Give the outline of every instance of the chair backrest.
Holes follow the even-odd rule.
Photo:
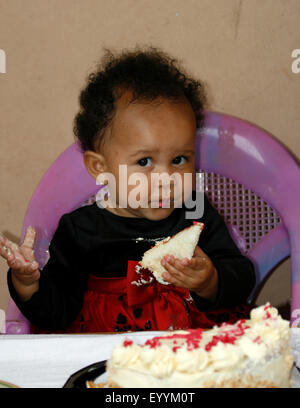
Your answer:
[[[84,165],[82,153],[78,144],[73,142],[54,162],[45,173],[34,192],[30,201],[25,216],[21,236],[21,242],[23,241],[27,227],[31,225],[34,226],[37,232],[35,248],[35,256],[40,268],[43,268],[49,258],[48,247],[60,219],[63,214],[70,212],[82,205],[87,200],[98,192],[101,188],[89,174]],[[27,319],[23,316],[11,298],[6,313],[6,332],[13,334],[22,334],[30,332],[30,324]]]
[[[299,165],[283,146],[266,131],[246,121],[227,115],[214,112],[206,112],[204,128],[197,131],[195,147],[196,157],[196,171],[204,177],[205,190],[212,203],[224,217],[233,238],[239,247],[254,263],[257,276],[257,288],[275,266],[291,253],[292,280],[291,303],[291,325],[300,315],[300,222],[297,209],[297,201],[300,197]],[[22,241],[28,225],[32,225],[38,230],[35,249],[36,258],[42,268],[47,261],[49,243],[56,229],[61,216],[83,205],[94,202],[93,198],[100,189],[93,178],[88,174],[82,159],[82,153],[77,142],[68,147],[50,167],[42,178],[31,199],[25,217],[21,237]],[[6,332],[28,333],[30,329],[29,323],[21,314],[11,299],[7,311]],[[254,298],[254,290],[249,299]]]
[[[195,151],[197,155],[196,161],[199,172],[204,172],[206,181],[205,189],[214,205],[224,217],[235,241],[240,248],[254,262],[257,278],[257,289],[275,266],[289,255],[291,256],[291,325],[299,325],[300,309],[300,219],[298,207],[298,202],[300,198],[300,169],[299,164],[289,152],[270,134],[264,130],[246,121],[227,115],[214,112],[206,112],[205,127],[197,132]],[[254,290],[250,297],[251,300],[255,294]]]

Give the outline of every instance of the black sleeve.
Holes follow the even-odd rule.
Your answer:
[[[12,283],[11,276],[11,270],[8,271],[8,285],[11,296],[22,313],[32,324],[38,328],[48,330],[64,330],[74,321],[82,306],[83,296],[85,290],[86,276],[82,263],[82,258],[75,229],[70,216],[65,213],[61,218],[49,246],[49,252],[50,258],[42,270],[39,282],[39,290],[29,300],[24,302],[20,301]]]
[[[255,276],[254,267],[251,261],[246,257],[242,255],[231,237],[223,219],[213,207],[205,195],[204,210],[204,215],[200,221],[204,223],[204,228],[200,236],[199,243],[200,248],[210,257],[218,273],[218,292],[215,302],[202,298],[192,291],[191,294],[197,306],[201,310],[210,310],[220,308],[230,308],[246,302],[255,284]]]

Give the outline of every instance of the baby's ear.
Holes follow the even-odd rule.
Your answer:
[[[105,171],[105,159],[103,155],[99,153],[97,153],[93,151],[85,151],[83,157],[84,163],[86,168],[88,172],[93,178],[97,179],[98,175],[103,172]]]

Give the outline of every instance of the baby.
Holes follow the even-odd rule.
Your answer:
[[[198,197],[195,193],[195,159],[194,146],[196,129],[202,126],[206,101],[203,84],[189,77],[174,59],[157,49],[151,48],[124,52],[117,56],[108,51],[96,73],[90,75],[87,86],[80,94],[81,111],[76,115],[74,130],[83,152],[83,158],[87,171],[100,184],[107,184],[109,194],[101,200],[62,216],[49,247],[50,258],[42,270],[34,258],[35,231],[33,227],[28,228],[22,245],[18,246],[2,236],[0,240],[0,253],[8,262],[8,285],[12,297],[23,314],[31,321],[36,331],[95,332],[183,329],[197,327],[209,327],[224,320],[236,320],[242,316],[246,300],[255,284],[254,268],[250,261],[240,253],[230,236],[223,220],[204,196],[204,213],[193,219],[187,217],[186,197]],[[180,260],[168,255],[161,260],[165,270],[163,277],[170,285],[163,285],[153,279],[149,271],[137,268],[144,252],[161,240],[193,224],[193,221],[201,221],[205,226],[192,258]],[[140,182],[138,194],[134,195],[135,186],[129,180],[137,175]],[[164,183],[158,176],[155,187],[153,175],[170,175]],[[172,182],[172,174],[177,175],[176,182]]]

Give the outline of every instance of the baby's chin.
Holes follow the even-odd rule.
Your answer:
[[[145,218],[149,220],[156,221],[158,221],[166,218],[171,215],[174,210],[174,208],[140,208],[135,210],[136,213],[138,217]]]
[[[174,210],[175,210],[174,206],[169,206],[156,208],[150,207],[152,206],[144,207],[142,206],[137,208],[133,208],[129,206],[126,207],[121,205],[116,205],[110,206],[112,205],[107,204],[103,201],[101,201],[101,205],[109,211],[117,215],[125,217],[136,218],[143,218],[154,221],[158,221],[166,218],[171,215]]]

